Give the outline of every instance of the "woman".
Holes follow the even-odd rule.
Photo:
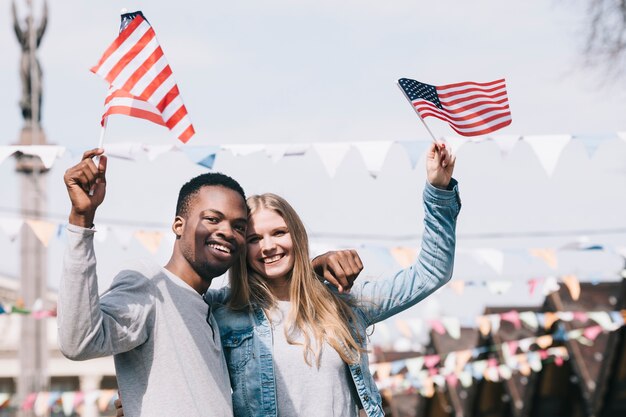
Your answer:
[[[208,292],[206,298],[217,319],[231,380],[235,417],[265,416],[358,416],[358,408],[363,408],[369,417],[383,415],[380,395],[369,372],[365,341],[367,327],[398,313],[419,302],[449,280],[452,274],[455,239],[454,231],[460,204],[456,183],[451,177],[455,161],[444,146],[432,144],[427,157],[427,183],[424,191],[425,225],[421,252],[416,264],[388,278],[356,284],[350,294],[339,294],[334,288],[321,282],[312,270],[308,256],[308,239],[303,224],[293,209],[284,199],[271,194],[249,197],[248,204],[250,209],[247,236],[247,258],[232,268],[230,287]]]

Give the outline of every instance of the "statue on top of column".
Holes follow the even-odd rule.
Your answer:
[[[43,12],[41,22],[35,28],[33,15],[31,12],[24,20],[24,27],[18,18],[15,0],[13,0],[12,8],[14,28],[18,41],[21,47],[20,76],[22,84],[22,94],[19,102],[24,120],[32,123],[33,115],[33,102],[38,106],[37,118],[36,123],[40,123],[41,117],[42,87],[42,72],[40,64],[35,55],[36,50],[39,46],[47,25],[47,15],[48,13],[47,0],[44,0]],[[34,49],[31,56],[31,30],[35,30],[34,37]]]

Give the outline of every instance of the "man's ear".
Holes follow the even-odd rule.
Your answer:
[[[185,223],[185,219],[184,218],[180,216],[176,216],[172,225],[172,230],[176,236],[176,239],[178,239],[182,236]]]

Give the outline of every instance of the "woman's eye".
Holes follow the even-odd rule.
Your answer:
[[[254,236],[256,237],[251,237],[247,239],[247,241],[250,245],[252,243],[256,243],[260,240],[259,237],[258,237]]]

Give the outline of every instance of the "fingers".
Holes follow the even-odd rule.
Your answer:
[[[83,153],[82,160],[90,159],[96,156],[101,155],[104,153],[104,149],[100,148],[94,148]]]
[[[105,176],[107,160],[103,154],[104,150],[102,149],[92,149],[84,153],[80,162],[76,165],[67,170],[64,177],[66,185],[70,187],[77,185],[86,192],[89,192],[96,183],[101,183],[105,182]],[[99,157],[98,167],[92,158]]]
[[[363,265],[361,260],[356,250],[350,250],[345,253],[346,255],[345,260],[346,264],[343,268],[347,278],[349,282],[350,287],[352,286],[353,282],[363,269]]]
[[[96,183],[100,186],[105,185],[106,183],[106,175],[107,163],[108,159],[105,155],[101,155],[98,159],[97,168],[97,176]]]
[[[437,166],[444,168],[448,167],[451,163],[453,155],[450,151],[448,146],[444,143],[432,142],[430,148],[429,153],[432,159],[433,159]]]
[[[455,165],[456,159],[456,155],[451,155],[450,158],[450,162],[448,164],[448,168],[452,170],[453,170]]]
[[[329,256],[327,264],[327,268],[324,273],[324,278],[338,287],[340,294],[350,288],[350,283],[346,277],[346,273],[343,268],[340,262],[338,261],[336,256]]]
[[[332,272],[325,270],[323,274],[323,278],[329,283],[337,288],[340,293],[344,292],[343,286],[336,280]]]
[[[363,264],[356,250],[343,250],[341,251],[334,252],[329,256],[327,272],[332,275],[334,279],[338,282],[340,288],[340,292],[346,292],[350,290],[354,281],[363,269]]]
[[[123,417],[124,415],[121,399],[120,400],[119,398],[114,401],[114,405],[116,410],[116,417]]]

